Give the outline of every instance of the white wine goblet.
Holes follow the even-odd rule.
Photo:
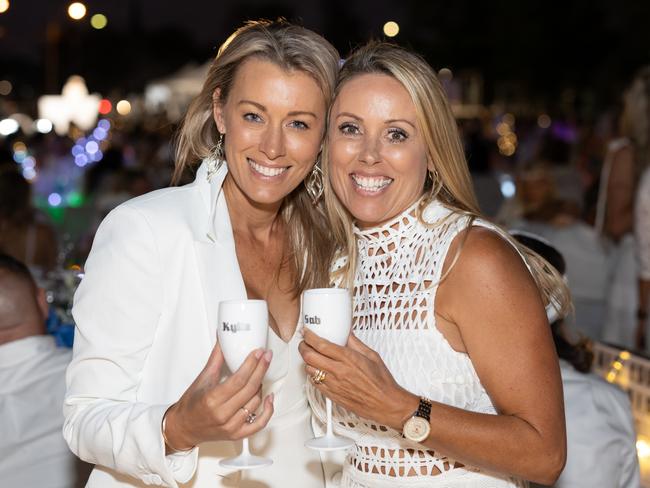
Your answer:
[[[268,309],[265,300],[249,300],[231,300],[219,302],[217,337],[224,355],[225,361],[231,371],[236,371],[253,350],[266,347],[268,332]],[[226,468],[241,470],[252,469],[271,465],[273,461],[271,459],[254,455],[250,453],[248,438],[244,438],[242,444],[242,452],[238,456],[221,460],[220,465]]]
[[[345,346],[349,336],[352,322],[351,299],[348,289],[334,288],[307,289],[303,294],[302,313],[304,326],[323,338],[340,346]],[[314,438],[305,442],[305,446],[312,449],[324,451],[330,451],[346,449],[354,445],[354,441],[334,434],[332,424],[332,401],[326,397],[326,409],[327,421],[326,434],[320,437]]]

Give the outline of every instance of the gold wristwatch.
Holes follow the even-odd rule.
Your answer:
[[[426,398],[421,397],[417,411],[406,421],[403,427],[403,436],[408,439],[417,442],[422,442],[429,436],[431,428],[430,425],[430,417],[432,402]]]

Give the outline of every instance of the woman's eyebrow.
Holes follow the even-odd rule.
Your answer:
[[[263,112],[267,112],[267,108],[263,105],[257,102],[246,99],[238,101],[238,105],[247,104],[253,105]],[[290,116],[307,115],[312,117],[317,118],[316,114],[310,111],[304,110],[299,110],[295,111],[291,111],[286,115]]]
[[[406,123],[407,124],[411,126],[415,129],[416,128],[415,124],[410,121],[406,119],[392,119],[387,121],[386,120],[386,124],[392,124],[398,122]]]
[[[336,118],[345,117],[349,117],[359,121],[362,121],[362,118],[354,114],[347,112],[342,112],[338,114],[337,114]]]

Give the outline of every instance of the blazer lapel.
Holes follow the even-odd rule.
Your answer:
[[[239,267],[235,250],[234,239],[225,197],[221,191],[222,184],[228,171],[225,165],[212,177],[212,181],[208,182],[204,163],[197,173],[196,182],[207,210],[205,220],[197,222],[195,233],[195,241],[194,245],[204,302],[209,334],[213,342],[216,341],[216,329],[218,317],[218,303],[223,300],[247,298],[245,288]]]

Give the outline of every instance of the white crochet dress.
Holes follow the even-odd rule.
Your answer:
[[[413,393],[443,403],[476,412],[495,414],[495,409],[481,383],[467,354],[455,352],[435,326],[434,301],[437,287],[446,253],[453,238],[467,226],[468,218],[451,211],[438,202],[433,202],[423,211],[423,219],[432,226],[424,226],[416,216],[417,203],[395,219],[379,228],[357,232],[359,257],[355,281],[353,304],[353,331],[359,339],[379,353],[398,384]],[[403,438],[400,432],[359,417],[335,404],[333,410],[335,432],[353,439],[357,445],[349,452],[343,471],[342,486],[348,488],[410,487],[484,488],[527,487],[527,483],[510,477],[484,472],[472,467],[454,467],[454,460],[424,448],[419,444]],[[325,399],[311,384],[308,395],[317,420],[325,422]],[[475,221],[475,225],[483,225],[501,232],[486,221]]]

